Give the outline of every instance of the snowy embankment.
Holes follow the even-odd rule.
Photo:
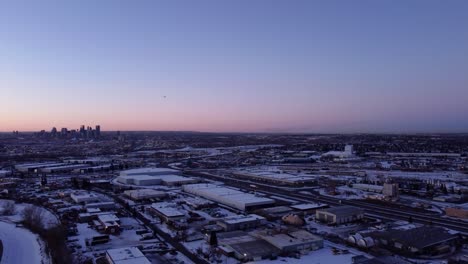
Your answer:
[[[43,242],[34,234],[26,229],[17,227],[15,224],[0,221],[0,239],[3,244],[3,253],[1,257],[1,264],[15,264],[19,263],[38,264],[45,264],[50,262],[45,251]]]

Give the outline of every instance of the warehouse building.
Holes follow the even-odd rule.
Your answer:
[[[450,233],[446,229],[439,227],[422,226],[422,227],[404,230],[390,230],[386,231],[369,233],[368,235],[374,239],[375,243],[380,246],[399,253],[414,255],[436,255],[449,252],[459,238],[457,234]]]
[[[189,184],[196,183],[197,180],[190,178],[172,174],[166,175],[137,175],[119,176],[116,181],[123,184],[135,185],[140,186],[163,185],[172,186],[177,186],[185,184]]]
[[[282,252],[299,252],[303,253],[323,248],[323,238],[319,237],[308,232],[304,230],[299,230],[291,232],[285,233],[274,233],[269,230],[265,231],[253,232],[252,235],[262,239],[269,243],[278,249]]]
[[[243,230],[258,227],[264,225],[266,222],[265,218],[261,216],[253,214],[251,214],[246,216],[242,215],[239,215],[226,218],[222,220],[217,220],[217,225],[221,226],[224,230],[225,231]]]
[[[320,209],[316,211],[316,219],[323,222],[330,224],[341,224],[353,222],[358,221],[364,218],[364,211],[363,209],[351,206],[338,206],[340,207],[335,207],[324,209]]]
[[[106,257],[107,261],[111,264],[152,264],[137,247],[126,247],[128,248],[111,249],[107,250],[106,253]]]
[[[173,204],[165,202],[161,202],[157,203],[153,203],[149,209],[148,209],[150,213],[157,216],[161,218],[166,222],[175,221],[185,218],[185,214],[181,212],[174,208],[176,204]]]
[[[299,186],[303,186],[303,185],[316,183],[317,180],[315,176],[302,176],[286,173],[266,171],[249,171],[245,172],[243,171],[239,171],[232,174],[238,178],[254,180],[269,183],[273,183],[281,185]]]
[[[15,165],[15,169],[20,172],[24,173],[28,173],[37,172],[41,168],[57,166],[61,166],[65,165],[64,163],[50,162],[46,162],[44,163],[35,163],[21,164]]]
[[[166,193],[164,192],[151,189],[137,189],[135,190],[128,190],[124,191],[124,195],[135,201],[137,201],[149,199],[157,199],[162,198],[166,196]]]
[[[259,238],[250,235],[245,232],[241,231],[234,231],[230,232],[225,232],[217,234],[219,249],[226,255],[234,257],[239,260],[244,261],[256,261],[267,258],[278,256],[281,252],[279,250],[269,243]]]
[[[263,197],[259,197],[255,195],[248,193],[225,187],[212,184],[192,184],[188,185],[184,185],[183,190],[188,193],[203,197],[205,198],[230,207],[241,210],[249,210],[253,209],[260,208],[267,205],[271,205],[275,203],[275,201],[271,199]]]
[[[100,198],[95,194],[87,192],[74,192],[70,194],[71,199],[76,203],[88,203],[99,202],[100,200]]]
[[[181,172],[177,170],[166,168],[135,168],[137,169],[133,169],[122,171],[120,172],[120,176],[130,176],[143,175],[156,176],[176,174],[177,175],[181,174]]]

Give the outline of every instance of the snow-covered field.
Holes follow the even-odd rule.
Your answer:
[[[41,209],[43,222],[45,228],[50,228],[55,226],[59,224],[59,221],[56,215],[55,215],[50,211],[44,208],[40,207],[39,208]],[[0,220],[5,220],[15,222],[19,222],[23,220],[23,216],[22,215],[23,211],[27,206],[31,206],[30,204],[26,204],[22,203],[23,204],[15,204],[15,214],[8,216],[2,216],[1,215]],[[0,200],[0,211],[4,210],[3,209],[2,206],[4,202],[13,202],[9,200]]]
[[[3,254],[1,260],[1,264],[17,264],[21,263],[36,264],[42,264],[51,263],[44,251],[43,242],[38,237],[38,236],[23,228],[18,228],[14,223],[0,222],[0,239],[3,244]]]

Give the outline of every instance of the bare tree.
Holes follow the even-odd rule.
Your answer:
[[[5,201],[2,205],[3,209],[1,214],[9,216],[15,214],[16,211],[15,204],[13,201]]]
[[[31,228],[42,229],[44,225],[43,213],[43,209],[42,208],[31,205],[25,207],[22,213],[23,220],[24,224],[31,227]]]

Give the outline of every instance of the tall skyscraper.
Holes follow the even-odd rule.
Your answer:
[[[96,125],[95,130],[95,135],[96,137],[100,137],[100,134],[101,130],[100,129],[100,125]]]

